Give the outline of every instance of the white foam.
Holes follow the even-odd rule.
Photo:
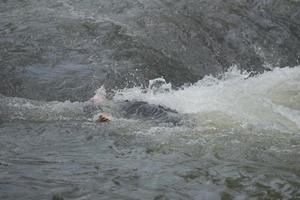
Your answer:
[[[275,68],[273,70],[254,77],[249,77],[249,73],[242,72],[235,67],[231,68],[219,78],[208,76],[194,84],[190,86],[185,86],[178,90],[169,89],[171,84],[165,83],[161,86],[162,90],[153,89],[151,87],[145,90],[138,87],[134,88],[126,89],[117,92],[114,100],[146,101],[147,103],[165,106],[184,114],[191,114],[204,115],[208,113],[220,113],[227,115],[243,124],[262,124],[272,128],[280,129],[287,128],[300,129],[299,115],[300,105],[300,66],[292,68]],[[150,86],[157,80],[161,82],[162,78],[151,81]]]

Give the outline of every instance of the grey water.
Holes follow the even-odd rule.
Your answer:
[[[212,200],[247,199],[300,199],[300,0],[209,0],[88,0],[84,1],[72,0],[0,0],[0,199],[149,199],[153,200],[180,199]],[[97,124],[96,120],[101,112],[107,112],[111,122]]]

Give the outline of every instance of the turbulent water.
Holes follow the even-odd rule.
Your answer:
[[[300,199],[300,2],[296,0],[209,0],[110,0],[55,0],[50,2],[45,0],[0,0],[0,199],[149,199],[153,200],[180,199],[214,200],[245,199]],[[112,120],[108,123],[96,123],[100,112],[106,112]]]

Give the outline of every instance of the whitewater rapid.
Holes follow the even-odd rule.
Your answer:
[[[253,129],[257,131],[264,130],[276,130],[282,132],[299,133],[300,127],[300,66],[291,68],[287,67],[283,68],[275,68],[262,74],[253,75],[250,73],[241,71],[236,67],[232,67],[226,72],[216,77],[211,76],[207,76],[193,84],[185,85],[180,88],[175,89],[161,77],[150,81],[148,88],[136,87],[116,91],[112,101],[105,98],[106,92],[103,86],[95,92],[96,94],[92,99],[84,102],[58,101],[52,101],[46,102],[14,97],[8,97],[2,96],[0,100],[1,114],[2,121],[22,120],[37,121],[95,121],[101,111],[109,114],[112,120],[116,122],[128,118],[133,118],[142,121],[146,120],[145,116],[150,119],[160,122],[155,117],[155,112],[172,112],[164,116],[168,118],[161,121],[162,123],[168,121],[183,127],[195,127],[199,130],[214,129],[224,130],[222,129],[246,130]],[[163,111],[162,108],[154,106],[161,106],[168,110]],[[141,104],[137,102],[145,102],[148,104]]]
[[[252,126],[285,131],[300,131],[300,66],[291,68],[287,67],[283,68],[275,68],[271,71],[269,71],[254,76],[247,72],[241,71],[236,67],[232,67],[226,72],[218,77],[208,76],[191,85],[184,86],[179,89],[172,89],[171,83],[167,83],[161,78],[150,81],[149,88],[145,89],[138,87],[121,90],[118,91],[114,97],[114,101],[144,101],[150,104],[161,105],[172,109],[182,114],[198,116],[195,119],[199,119],[199,123],[205,123],[209,121],[217,124],[226,122],[233,124],[237,124],[242,127]],[[152,89],[155,82],[159,82],[159,88]]]

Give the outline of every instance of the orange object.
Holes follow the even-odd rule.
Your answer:
[[[97,121],[101,123],[105,122],[109,122],[110,120],[107,115],[106,113],[101,113]]]

